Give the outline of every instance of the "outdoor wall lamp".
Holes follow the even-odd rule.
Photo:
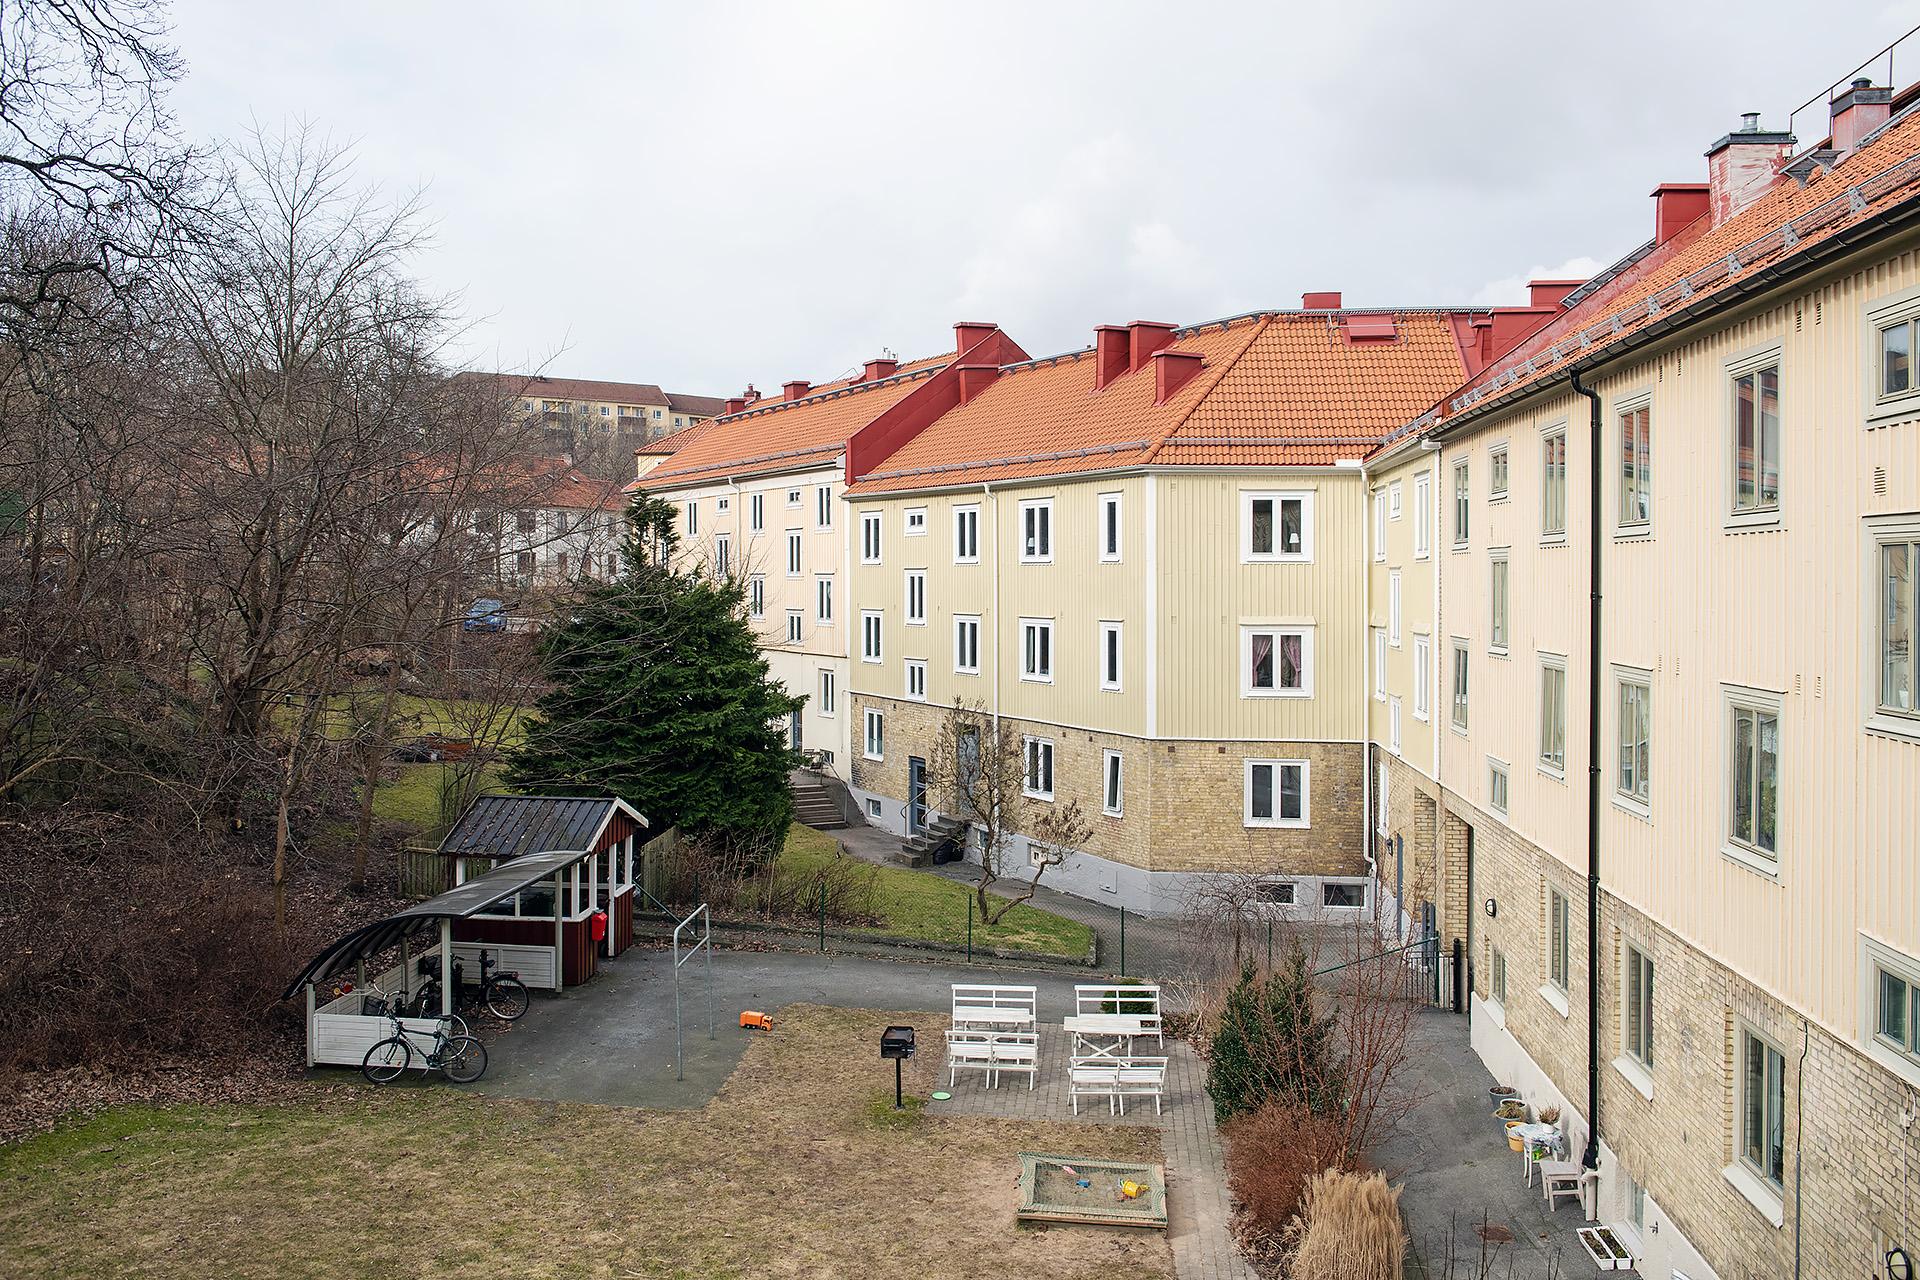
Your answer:
[[[1484,902],[1484,909],[1485,913],[1488,918],[1493,918],[1497,917],[1498,907],[1496,899],[1492,897],[1488,897]]]
[[[1911,1261],[1905,1249],[1896,1245],[1885,1254],[1885,1269],[1888,1280],[1912,1280],[1913,1272]]]

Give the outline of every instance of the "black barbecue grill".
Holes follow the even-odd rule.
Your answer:
[[[896,1066],[896,1097],[895,1110],[903,1107],[902,1089],[902,1062],[914,1054],[916,1045],[915,1030],[912,1026],[890,1025],[883,1031],[880,1041],[880,1054],[883,1060],[892,1059]]]

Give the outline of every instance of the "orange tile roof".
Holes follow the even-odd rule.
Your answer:
[[[675,450],[672,457],[638,480],[636,488],[673,489],[729,477],[791,470],[831,461],[842,452],[851,436],[953,359],[950,352],[904,364],[893,376],[867,383],[855,377],[823,385],[797,401],[763,399],[739,413],[714,419],[686,431],[689,439]]]
[[[591,477],[580,471],[563,457],[541,456],[507,464],[508,468],[527,477],[528,485],[521,499],[528,504],[553,509],[621,511],[628,505],[622,495],[624,488],[620,481]]]
[[[892,492],[1145,466],[1329,465],[1343,458],[1361,458],[1384,433],[1463,378],[1466,371],[1445,312],[1392,312],[1398,336],[1390,340],[1348,341],[1337,314],[1267,312],[1181,329],[1168,350],[1202,355],[1203,367],[1164,404],[1157,404],[1152,361],[1095,392],[1095,357],[1090,350],[1013,365],[967,404],[951,410],[854,483],[849,494]]]
[[[1733,297],[1761,270],[1810,264],[1820,244],[1894,209],[1920,201],[1920,110],[1910,109],[1831,169],[1804,185],[1785,176],[1741,212],[1712,228],[1704,218],[1624,271],[1421,416],[1406,424],[1396,435],[1437,429],[1468,413],[1484,411],[1628,344],[1671,322],[1677,314],[1712,304],[1722,295]]]

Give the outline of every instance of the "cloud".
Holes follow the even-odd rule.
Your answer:
[[[1576,256],[1554,266],[1535,265],[1526,273],[1508,276],[1486,282],[1469,299],[1475,305],[1489,306],[1504,305],[1524,305],[1529,301],[1528,281],[1538,279],[1566,280],[1571,279],[1587,280],[1607,265],[1589,256]]]

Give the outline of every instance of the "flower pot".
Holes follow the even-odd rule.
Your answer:
[[[1513,1131],[1523,1122],[1519,1121],[1508,1121],[1506,1129],[1506,1137],[1511,1150],[1517,1153],[1522,1151],[1524,1146],[1523,1140]]]
[[[1631,1270],[1634,1260],[1611,1231],[1603,1227],[1584,1227],[1577,1230],[1577,1235],[1583,1248],[1600,1271]]]
[[[1519,1096],[1519,1090],[1514,1086],[1502,1084],[1496,1084],[1488,1089],[1490,1097],[1496,1104]]]

